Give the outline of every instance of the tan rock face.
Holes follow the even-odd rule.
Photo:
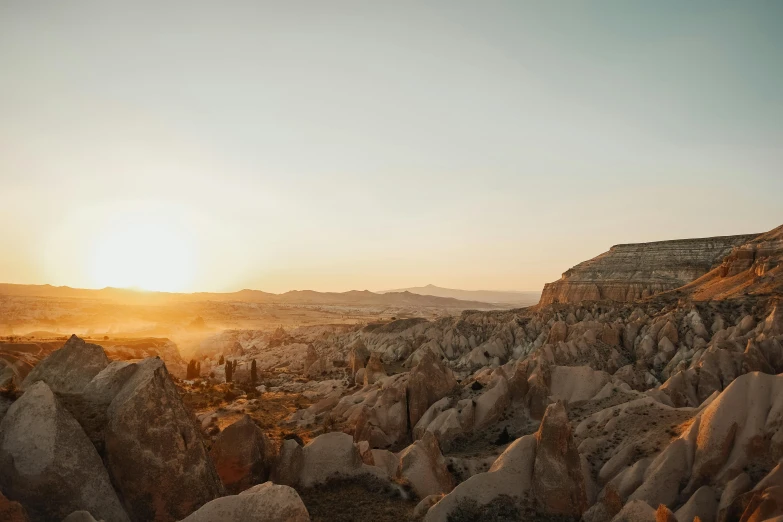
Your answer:
[[[137,368],[112,400],[107,412],[108,421],[104,435],[107,466],[115,486],[120,493],[133,520],[160,521],[179,520],[205,503],[222,494],[224,488],[202,443],[194,420],[185,408],[163,362],[158,359],[146,359],[136,364]]]
[[[551,327],[547,341],[548,343],[553,344],[567,340],[568,327],[564,321],[557,321]]]
[[[293,488],[267,482],[255,486],[238,495],[222,497],[208,503],[187,517],[181,522],[309,522],[310,518],[307,510],[298,494]]]
[[[303,465],[303,448],[294,439],[287,439],[282,442],[279,454],[276,460],[271,480],[275,483],[291,486],[297,486]]]
[[[114,490],[97,452],[77,422],[59,402],[46,383],[39,382],[29,387],[25,394],[12,405],[0,425],[0,489],[11,499],[21,502],[27,508],[32,521],[61,520],[74,511],[87,510],[106,520],[128,521],[127,516]]]
[[[243,418],[224,429],[218,436],[213,445],[210,454],[220,477],[229,492],[238,493],[254,485],[265,482],[269,475],[272,461],[275,457],[271,442],[249,416],[245,414]]]
[[[372,448],[383,448],[398,447],[409,440],[407,400],[407,380],[398,375],[391,377],[384,383],[384,387],[377,392],[376,399],[372,405],[362,405],[360,413],[356,416],[356,424],[354,430],[354,440],[358,442],[364,440],[369,442]]]
[[[408,383],[408,409],[410,426],[414,426],[432,404],[447,395],[455,389],[457,383],[450,370],[444,366],[440,359],[430,352],[426,352],[420,361],[410,373]]]
[[[587,500],[579,453],[573,438],[572,429],[562,402],[557,402],[547,408],[536,436],[537,446],[533,477],[533,489],[538,511],[550,514],[580,517],[587,508]]]
[[[364,384],[367,385],[373,384],[382,378],[387,376],[387,375],[379,354],[375,353],[371,355],[371,356],[364,370]]]
[[[475,412],[474,429],[482,429],[498,421],[503,413],[511,402],[511,394],[508,381],[502,371],[498,370],[489,383],[489,389],[475,400]]]
[[[27,376],[20,387],[24,390],[40,380],[46,382],[50,389],[56,393],[77,393],[83,391],[92,378],[109,365],[109,360],[102,348],[98,345],[86,343],[74,334],[61,349],[55,351],[37,365]]]
[[[479,506],[484,506],[501,497],[509,497],[522,504],[530,504],[531,500],[532,477],[537,443],[535,435],[527,435],[516,440],[497,458],[488,472],[475,474],[455,487],[453,491],[445,496],[426,513],[425,522],[446,522],[453,519],[455,512],[465,503],[475,503]]]
[[[308,487],[325,482],[330,479],[350,476],[363,465],[358,449],[350,436],[339,432],[332,432],[318,436],[303,448],[303,465],[300,482],[301,486]]]
[[[545,285],[539,305],[546,305],[556,302],[565,303],[593,300],[633,301],[663,291],[680,287],[702,276],[721,263],[733,249],[755,238],[759,234],[618,245],[614,246],[607,252],[577,265],[564,273],[561,280]]]
[[[353,381],[360,369],[364,369],[370,357],[370,353],[363,342],[360,340],[351,345],[349,348],[349,356],[350,380]]]
[[[430,495],[449,493],[453,488],[453,480],[446,466],[446,461],[441,453],[436,437],[431,433],[427,431],[422,438],[403,450],[399,455],[400,462],[398,475],[408,482],[418,497],[424,498]]]

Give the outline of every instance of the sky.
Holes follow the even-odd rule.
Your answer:
[[[85,287],[126,286],[179,291],[388,289],[429,284],[455,288],[537,290],[575,264],[607,250],[612,244],[768,231],[783,222],[783,1],[498,1],[292,2],[232,1],[109,2],[0,0],[0,281]]]

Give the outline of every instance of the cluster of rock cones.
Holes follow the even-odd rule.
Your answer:
[[[275,445],[248,416],[221,430],[207,452],[203,430],[183,403],[161,359],[110,362],[102,348],[75,337],[38,364],[20,384],[21,396],[0,398],[0,520],[64,521],[303,521],[311,518],[299,494],[315,486],[348,479],[383,484],[419,501],[411,517],[431,522],[473,520],[537,520],[725,522],[783,521],[783,303],[779,291],[780,230],[735,249],[718,268],[683,289],[633,302],[602,301],[558,303],[513,311],[471,312],[435,321],[401,320],[382,327],[352,329],[328,338],[330,354],[344,355],[345,384],[308,408],[297,411],[286,421],[291,427],[328,426],[306,445],[292,436]],[[304,373],[315,379],[323,371],[325,346],[314,344],[308,350]],[[719,289],[721,299],[696,300],[706,289]],[[729,292],[738,285],[753,292]]]

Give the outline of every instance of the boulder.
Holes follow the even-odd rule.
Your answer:
[[[26,507],[31,520],[61,520],[74,511],[87,510],[106,520],[129,521],[127,516],[115,492],[100,457],[78,423],[59,402],[46,382],[36,382],[11,406],[0,424],[0,489],[11,499],[19,502]]]
[[[284,439],[281,445],[279,454],[276,460],[272,475],[272,479],[274,483],[292,486],[298,485],[299,479],[302,471],[304,459],[302,446],[295,439]]]
[[[114,398],[139,367],[136,363],[124,361],[113,361],[92,379],[84,389],[82,393],[76,394],[61,394],[60,398],[65,406],[80,424],[101,455],[105,455],[104,431],[108,421],[108,410],[111,403]]]
[[[290,487],[266,482],[250,488],[240,494],[222,497],[209,502],[185,518],[182,522],[308,522],[310,518],[307,509],[296,491]]]
[[[163,362],[157,358],[148,358],[136,364],[137,368],[113,398],[107,411],[107,424],[104,431],[106,462],[113,483],[122,496],[131,518],[136,521],[161,521],[178,520],[224,492],[222,483],[202,443],[195,420],[185,408]]]
[[[358,449],[351,436],[340,432],[331,432],[319,436],[309,442],[303,449],[303,464],[299,484],[304,487],[309,487],[326,482],[333,478],[344,478],[352,476],[362,469],[363,463]]]
[[[573,438],[572,429],[562,402],[558,401],[547,408],[536,436],[537,446],[533,477],[533,488],[537,510],[547,514],[579,517],[587,508],[587,497],[580,456]]]
[[[73,334],[63,347],[53,352],[34,367],[21,384],[20,389],[25,390],[37,382],[44,381],[54,393],[78,393],[84,390],[90,381],[110,363],[102,347],[88,343]]]
[[[423,437],[400,452],[399,456],[400,462],[398,475],[404,479],[411,487],[416,495],[422,499],[430,495],[449,493],[453,488],[453,480],[447,468],[445,459],[441,453],[437,440],[431,432],[426,432]]]
[[[387,450],[379,449],[373,449],[371,450],[373,465],[380,468],[385,471],[389,478],[396,478],[399,470],[400,459],[396,454]]]
[[[275,453],[271,442],[255,423],[250,416],[244,415],[241,419],[227,427],[219,434],[212,446],[210,455],[215,465],[216,470],[228,492],[237,493],[257,484],[263,483],[268,479]]]

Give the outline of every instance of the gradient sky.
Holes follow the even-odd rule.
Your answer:
[[[274,291],[309,288],[318,290],[381,289],[427,284],[470,289],[539,289],[571,266],[618,243],[766,231],[783,222],[783,2],[771,1],[401,2],[110,2],[1,0],[0,13],[0,281],[95,287],[117,281],[115,266],[162,266],[160,289],[222,291],[248,287]]]

